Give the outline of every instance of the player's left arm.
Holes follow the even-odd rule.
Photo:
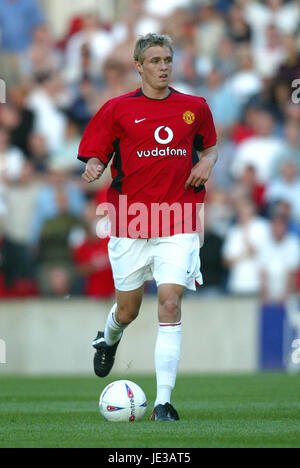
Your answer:
[[[215,145],[200,152],[198,152],[199,157],[199,161],[193,168],[185,184],[185,189],[188,189],[190,187],[198,187],[205,184],[209,178],[211,174],[213,168],[217,161],[218,157],[217,145]]]

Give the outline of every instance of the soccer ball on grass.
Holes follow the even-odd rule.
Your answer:
[[[100,397],[99,405],[100,411],[106,420],[115,422],[124,421],[129,421],[131,422],[141,420],[146,411],[147,405],[146,397],[142,389],[135,383],[128,380],[120,380],[111,383],[104,389]]]

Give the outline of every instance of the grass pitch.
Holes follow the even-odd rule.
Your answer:
[[[155,395],[155,381],[154,377],[129,376],[115,376],[101,380],[94,378],[21,378],[0,377],[0,447],[83,447],[130,448],[148,447],[154,448],[232,447],[300,447],[300,375],[270,374],[261,375],[217,376],[206,375],[179,377],[172,401],[180,415],[181,421],[173,423],[157,423],[149,421]],[[120,378],[127,378],[136,382],[143,388],[147,396],[149,406],[145,417],[142,422],[128,423],[111,423],[104,421],[98,410],[98,399],[102,390],[109,382]]]

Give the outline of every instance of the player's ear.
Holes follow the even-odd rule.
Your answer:
[[[138,61],[135,61],[134,63],[135,67],[139,74],[141,74],[143,70],[142,64]]]

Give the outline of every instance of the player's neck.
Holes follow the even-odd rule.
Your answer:
[[[148,85],[144,83],[142,83],[142,91],[145,96],[151,99],[155,99],[160,100],[164,99],[169,96],[171,91],[168,85],[166,88],[160,89],[155,89]]]

